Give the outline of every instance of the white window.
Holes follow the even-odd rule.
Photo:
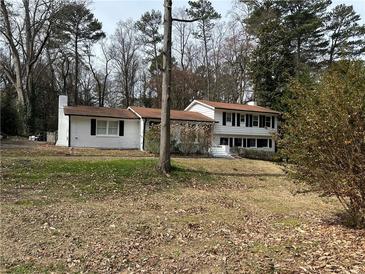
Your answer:
[[[97,135],[106,135],[107,133],[107,121],[99,120],[97,120]]]
[[[266,116],[265,119],[265,127],[271,127],[271,117]]]
[[[97,135],[104,135],[117,136],[118,134],[118,121],[111,121],[101,120],[97,120],[97,129],[96,131]]]
[[[109,121],[108,124],[108,135],[117,135],[118,133],[118,121]]]
[[[240,116],[240,120],[241,126],[244,126],[245,122],[245,114],[241,114]]]
[[[226,120],[227,122],[231,122],[231,113],[228,113],[227,111],[226,116]]]
[[[254,127],[258,127],[258,125],[259,117],[257,115],[253,115],[253,124],[252,122],[253,126]]]

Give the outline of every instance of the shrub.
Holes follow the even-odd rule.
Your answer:
[[[203,154],[207,153],[211,142],[211,136],[212,126],[208,124],[198,124],[186,122],[187,123],[175,123],[177,122],[171,124],[171,137],[170,142],[171,148],[171,152],[176,153],[181,153],[185,155],[199,153]],[[148,130],[145,135],[145,149],[150,152],[157,154],[159,153],[160,137],[160,125],[153,125]]]
[[[337,197],[349,214],[356,226],[365,226],[365,65],[361,62],[341,62],[327,72],[316,82],[303,84],[298,81],[292,84],[291,89],[294,97],[288,100],[289,111],[284,118],[285,122],[283,126],[284,136],[281,142],[282,152],[289,162],[288,169],[289,173],[296,181],[305,182],[310,186],[310,190],[317,191],[324,195]]]
[[[276,153],[272,151],[262,150],[252,149],[238,148],[238,154],[243,157],[245,158],[254,159],[264,160],[273,161],[278,161],[279,159]]]
[[[155,125],[153,126],[151,126],[149,130],[145,133],[145,150],[155,154],[157,154],[159,153],[160,141],[160,127]]]

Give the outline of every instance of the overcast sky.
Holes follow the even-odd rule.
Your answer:
[[[163,0],[93,0],[91,7],[96,16],[103,24],[104,31],[108,34],[113,34],[118,21],[130,18],[138,20],[143,13],[152,9],[156,9],[163,10]],[[362,21],[365,25],[365,0],[332,0],[334,5],[344,3],[348,5],[353,5],[355,11],[361,15]],[[224,19],[227,16],[233,5],[233,0],[211,0],[214,7],[221,14]],[[173,0],[173,9],[184,7],[188,6],[188,0]]]

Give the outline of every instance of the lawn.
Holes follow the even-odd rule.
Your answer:
[[[287,179],[279,164],[268,162],[243,159],[227,160],[223,159],[173,158],[174,169],[170,177],[161,176],[155,172],[156,159],[140,152],[105,151],[81,149],[72,151],[48,146],[15,146],[2,147],[1,215],[0,272],[19,273],[118,273],[122,272],[237,273],[365,273],[365,231],[351,229],[341,224],[337,216],[342,210],[336,200],[317,196],[313,194],[296,194],[297,187]]]

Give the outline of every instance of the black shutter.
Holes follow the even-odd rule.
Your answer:
[[[250,122],[249,126],[252,127],[253,125],[253,118],[252,120],[253,116],[254,115],[249,115],[249,121],[250,119],[249,124]]]
[[[229,138],[229,146],[232,147],[233,147],[233,138]]]
[[[119,122],[119,136],[124,136],[124,122],[125,121],[121,120]]]
[[[236,117],[234,112],[233,114],[232,112],[232,126],[235,126],[235,117]]]
[[[269,147],[272,148],[272,139],[269,139]]]
[[[249,127],[249,114],[246,114],[246,127]]]
[[[247,146],[246,142],[246,138],[243,138],[243,147],[246,147]]]
[[[265,116],[264,115],[260,115],[259,118],[259,127],[261,128],[265,127]]]
[[[272,128],[275,128],[275,118],[276,117],[272,116],[272,123],[271,124]]]
[[[239,128],[240,124],[240,113],[237,113],[237,125]]]
[[[92,135],[96,135],[96,119],[91,119],[91,133],[90,134]]]
[[[222,124],[225,126],[226,124],[226,112],[223,112]]]

